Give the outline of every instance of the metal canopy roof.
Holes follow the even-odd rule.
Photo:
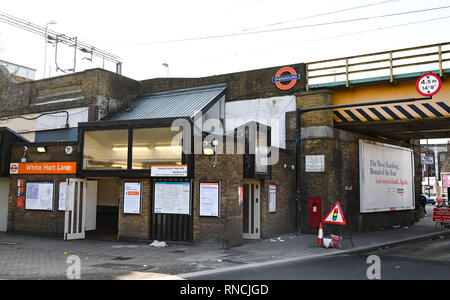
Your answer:
[[[110,120],[116,121],[119,120],[134,120],[147,119],[170,118],[193,117],[198,112],[207,109],[220,99],[225,93],[226,85],[214,85],[195,88],[172,91],[136,97],[131,103],[130,109],[125,112],[121,112],[113,116]]]

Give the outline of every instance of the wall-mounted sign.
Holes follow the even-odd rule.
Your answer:
[[[153,166],[152,164],[151,171],[151,176],[154,177],[187,177],[187,165],[157,165]]]
[[[41,163],[10,163],[10,174],[14,175],[21,174],[76,174],[76,162],[45,162]]]
[[[177,214],[190,215],[190,199],[191,201],[190,192],[190,182],[154,182],[154,214]]]
[[[241,206],[243,205],[244,191],[243,187],[238,187],[238,197],[239,205]]]
[[[305,171],[308,172],[325,172],[325,156],[323,155],[308,155],[306,156],[305,157]]]
[[[425,156],[421,157],[421,163],[424,165],[433,165],[434,163],[434,158],[431,156]]]
[[[279,89],[284,90],[288,90],[292,88],[300,78],[300,76],[293,68],[289,67],[283,67],[276,73],[275,77],[272,78],[272,81]],[[283,84],[283,82],[287,82],[287,84]]]
[[[59,188],[58,209],[60,211],[65,211],[66,198],[67,192],[67,185],[65,181],[61,181],[59,184]]]
[[[209,183],[205,182],[200,184],[200,205],[199,215],[203,217],[219,217],[220,197],[219,196],[219,182]]]
[[[25,209],[30,210],[39,210],[52,211],[53,207],[54,183],[52,182],[27,182],[26,187],[26,192]]]
[[[269,192],[268,190],[269,195],[268,200],[269,200],[268,207],[268,212],[271,213],[275,213],[276,211],[276,194],[277,186],[275,185],[269,185]]]
[[[442,82],[439,76],[436,75],[432,73],[428,73],[420,77],[416,84],[416,88],[419,93],[424,96],[432,96],[438,93],[441,88]]]
[[[125,182],[124,185],[124,198],[123,213],[126,214],[141,214],[142,191],[142,186],[141,182]]]

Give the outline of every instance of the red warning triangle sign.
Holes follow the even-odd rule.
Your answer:
[[[328,214],[323,220],[322,223],[332,224],[339,225],[346,225],[346,223],[342,209],[339,202],[338,201]]]

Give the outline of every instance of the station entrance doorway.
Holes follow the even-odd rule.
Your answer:
[[[119,201],[119,192],[118,179],[114,178],[105,178],[85,179],[73,178],[68,180],[68,186],[70,187],[67,191],[65,217],[65,230],[64,239],[67,240],[87,238],[105,240],[116,240],[118,235]]]

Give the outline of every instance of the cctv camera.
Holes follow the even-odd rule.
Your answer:
[[[23,146],[23,150],[26,151],[28,150],[28,147],[27,146]]]

